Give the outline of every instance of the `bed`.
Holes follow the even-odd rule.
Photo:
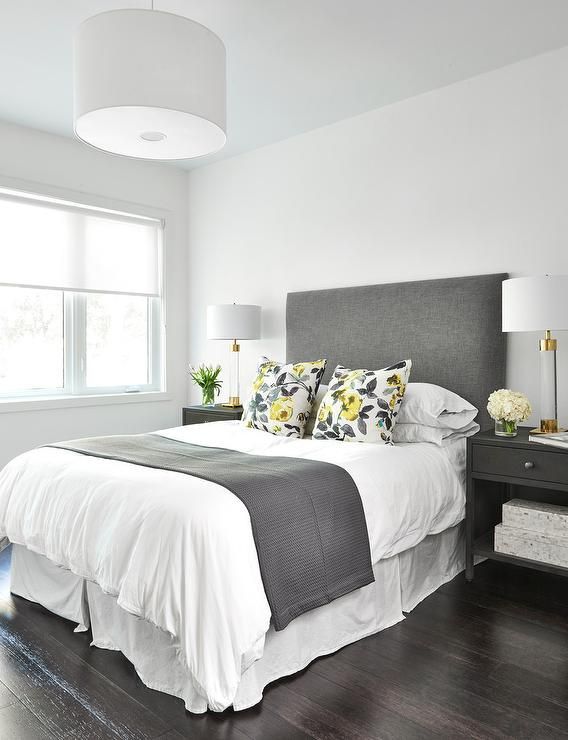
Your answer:
[[[0,534],[13,542],[12,593],[37,602],[77,624],[77,630],[92,629],[94,646],[121,651],[131,661],[145,685],[182,698],[189,711],[243,709],[260,701],[266,684],[302,669],[313,659],[397,623],[425,597],[464,568],[463,544],[465,440],[455,440],[443,446],[424,444],[385,446],[278,437],[228,421],[159,431],[161,439],[269,456],[332,462],[346,470],[358,486],[367,526],[374,582],[294,618],[284,629],[275,630],[262,582],[248,511],[231,492],[213,482],[110,459],[93,458],[65,449],[39,448],[15,459],[0,474]],[[327,374],[340,362],[355,367],[383,367],[406,356],[413,358],[412,380],[436,383],[455,391],[481,409],[480,424],[487,422],[484,399],[504,381],[505,347],[499,323],[502,274],[289,294],[287,304],[287,358],[328,357]]]

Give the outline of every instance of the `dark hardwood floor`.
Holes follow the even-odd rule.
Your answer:
[[[568,738],[568,579],[490,562],[477,566],[475,582],[467,585],[461,575],[424,601],[403,623],[320,659],[299,674],[268,687],[262,704],[244,712],[194,716],[185,712],[182,701],[145,688],[126,659],[117,653],[89,647],[90,634],[74,634],[70,623],[52,615],[39,606],[9,595],[9,549],[0,556],[0,739],[55,738],[110,738],[174,740],[181,737],[212,740],[285,739],[315,738],[361,740],[365,738]]]

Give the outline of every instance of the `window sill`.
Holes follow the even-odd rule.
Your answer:
[[[64,408],[113,405],[119,404],[142,403],[173,400],[171,394],[161,391],[148,391],[144,392],[107,394],[66,396],[24,397],[20,399],[12,398],[0,399],[0,413],[10,413],[24,411],[35,411]]]

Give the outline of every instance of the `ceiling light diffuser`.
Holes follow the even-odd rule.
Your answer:
[[[79,139],[97,148],[116,154],[145,159],[167,160],[193,158],[218,151],[226,143],[226,57],[224,44],[214,33],[200,24],[185,17],[156,10],[127,9],[109,11],[93,16],[82,23],[75,37],[74,56],[74,131]]]

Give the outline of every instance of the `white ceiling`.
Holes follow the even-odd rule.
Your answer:
[[[226,43],[228,66],[228,143],[221,154],[181,164],[190,167],[243,152],[568,44],[568,0],[153,0],[156,8],[189,16],[214,30]],[[72,137],[72,39],[75,28],[86,17],[105,10],[122,7],[150,7],[150,0],[0,0],[0,119]]]

